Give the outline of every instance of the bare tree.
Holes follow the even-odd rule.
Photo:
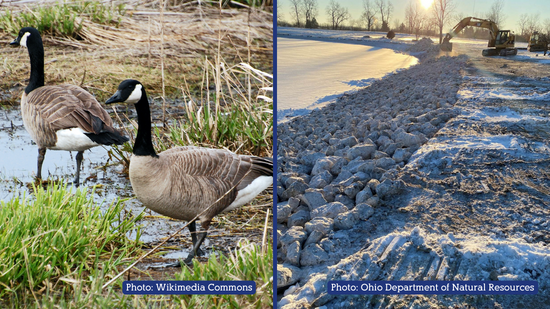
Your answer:
[[[393,25],[392,25],[394,30],[396,30],[400,27],[401,23],[401,21],[400,20],[396,18],[396,19],[393,20]]]
[[[327,14],[329,17],[332,23],[332,29],[337,30],[341,23],[350,18],[350,15],[348,9],[341,6],[340,3],[333,0],[331,0],[326,10]]]
[[[362,16],[363,20],[364,19],[367,26],[367,30],[370,31],[373,27],[376,21],[376,16],[375,18],[376,13],[374,8],[371,3],[370,0],[364,0],[363,2],[363,6],[364,10]]]
[[[503,12],[504,4],[504,0],[495,0],[491,6],[490,11],[487,13],[486,18],[496,23],[498,27],[502,27],[503,22],[504,24],[505,16]]]
[[[296,26],[300,27],[300,19],[302,12],[301,14],[300,0],[290,0],[291,4],[291,13],[294,17],[296,20]]]
[[[525,35],[527,38],[531,36],[535,31],[539,31],[540,33],[541,27],[541,26],[539,22],[540,18],[540,16],[538,12],[537,14],[533,14],[529,16],[526,26]]]
[[[454,5],[453,0],[435,0],[432,6],[434,21],[439,31],[439,44],[441,44],[443,37],[443,29],[447,22],[448,23],[452,13],[454,9]]]
[[[528,14],[524,13],[525,14],[521,14],[518,21],[518,25],[520,29],[522,37],[523,36],[524,36],[526,32],[527,26],[529,19],[529,18]]]
[[[545,32],[548,37],[550,37],[550,18],[546,18],[544,21],[543,31]]]
[[[410,0],[409,5],[406,10],[405,14],[405,18],[408,28],[410,34],[415,33],[417,39],[418,39],[422,26],[426,19],[423,13],[422,9],[418,0]]]
[[[318,13],[317,0],[302,0],[302,4],[303,12],[305,16],[306,24],[306,28],[311,28],[313,25],[313,21],[316,17]]]
[[[283,13],[281,12],[283,11],[282,9],[281,0],[278,0],[277,3],[277,13],[276,11],[277,19],[277,23],[283,22],[281,21],[283,20],[282,17]]]
[[[382,23],[382,31],[388,31],[389,29],[389,22],[391,15],[393,11],[393,5],[388,1],[390,0],[376,0],[376,6],[379,10]]]

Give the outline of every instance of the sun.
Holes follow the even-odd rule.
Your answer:
[[[434,0],[420,0],[422,6],[427,9],[428,8],[430,7]]]

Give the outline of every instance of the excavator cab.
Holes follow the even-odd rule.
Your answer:
[[[500,30],[496,36],[495,45],[491,46],[488,47],[505,48],[509,48],[514,46],[514,42],[515,36],[512,34],[510,30]]]

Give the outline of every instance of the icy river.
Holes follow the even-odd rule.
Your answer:
[[[370,46],[358,44],[288,38],[277,37],[277,99],[278,121],[283,120],[285,116],[302,115],[313,109],[334,101],[339,96],[346,92],[356,90],[367,86],[375,80],[395,71],[409,67],[418,63],[418,59],[414,57],[391,49],[378,47],[375,43]]]

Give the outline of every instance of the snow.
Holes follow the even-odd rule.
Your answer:
[[[521,49],[516,57],[481,58],[481,50],[486,48],[486,40],[468,40],[456,38],[452,40],[478,57],[471,62],[494,65],[489,68],[468,67],[458,92],[452,92],[459,99],[452,108],[454,116],[430,139],[415,152],[406,165],[386,173],[390,178],[393,173],[407,184],[406,192],[377,207],[374,216],[349,231],[351,241],[341,246],[333,245],[327,252],[343,251],[351,253],[331,264],[301,269],[310,274],[279,300],[278,307],[296,308],[300,305],[325,306],[331,308],[347,308],[370,302],[380,308],[483,307],[516,308],[527,303],[534,308],[545,308],[550,302],[550,232],[549,190],[550,124],[550,80],[544,70],[550,59]],[[537,280],[539,285],[539,294],[535,296],[455,296],[451,297],[413,296],[335,297],[321,293],[327,280]],[[373,37],[366,39],[356,32],[336,33],[324,30],[305,32],[307,36],[323,37],[327,40],[378,40]],[[419,95],[422,100],[448,98],[445,93]],[[384,92],[364,94],[365,102],[384,96]],[[339,244],[333,235],[320,240],[321,244]],[[317,67],[336,60],[329,58],[318,58]],[[371,112],[376,115],[384,112],[383,105]],[[511,72],[519,67],[525,69],[526,74]],[[537,76],[535,69],[541,70],[543,77]],[[397,103],[404,99],[393,96]],[[299,34],[283,29],[294,36]],[[400,110],[404,115],[411,110]],[[355,243],[353,237],[362,240]]]
[[[401,44],[405,43],[412,44],[415,38],[413,35],[397,33],[393,40],[386,38],[387,32],[363,31],[344,31],[336,30],[314,29],[308,29],[289,27],[277,27],[277,36],[287,36],[307,38],[325,39],[354,41],[371,42],[384,42],[388,43]]]
[[[356,44],[327,42],[312,40],[289,39],[279,37],[277,42],[278,72],[277,102],[278,116],[278,122],[286,116],[307,114],[311,109],[323,106],[335,101],[342,93],[366,87],[376,80],[404,68],[414,65],[418,62],[417,58],[397,52],[390,49]]]

